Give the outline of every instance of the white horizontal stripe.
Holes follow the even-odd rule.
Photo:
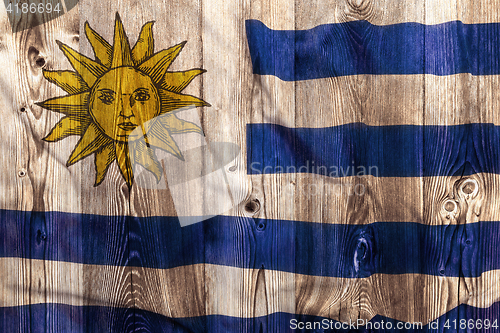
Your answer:
[[[439,277],[414,274],[391,275],[377,274],[368,278],[356,279],[311,276],[268,270],[245,269],[205,264],[201,264],[170,269],[158,269],[88,265],[62,262],[6,258],[1,258],[0,263],[0,291],[2,295],[0,306],[4,307],[43,303],[59,303],[77,306],[97,306],[134,307],[170,317],[189,317],[209,315],[222,315],[247,318],[262,316],[277,312],[293,313],[327,317],[336,320],[370,319],[377,314],[402,321],[428,323],[461,304],[467,304],[477,307],[488,307],[499,300],[499,287],[500,271],[490,271],[477,278]]]
[[[377,25],[387,25],[408,22],[415,22],[430,25],[459,20],[465,23],[487,23],[500,22],[500,2],[496,0],[491,1],[483,0],[473,2],[465,0],[412,0],[408,1],[392,0],[371,1],[367,0],[342,0],[336,1],[316,0],[304,2],[292,2],[284,0],[278,0],[253,6],[250,18],[260,20],[270,28],[279,30],[298,29],[310,29],[321,24],[338,23],[359,20],[365,20]],[[273,13],[276,8],[283,9],[278,13]]]
[[[386,177],[361,176],[338,178],[309,174],[265,174],[263,175],[251,175],[253,198],[259,200],[260,210],[255,216],[267,218],[339,224],[367,224],[375,222],[414,222],[430,225],[442,225],[472,223],[482,221],[500,221],[500,212],[496,209],[488,209],[487,203],[500,200],[497,189],[500,184],[500,175],[492,174],[477,174],[467,177]],[[477,192],[467,194],[463,186],[474,186]],[[242,213],[232,210],[229,214]]]
[[[483,76],[475,76],[466,73],[447,76],[421,75],[358,75],[291,82],[283,81],[273,76],[254,76],[254,83],[252,108],[254,115],[253,122],[274,123],[289,127],[327,127],[359,122],[373,126],[396,125],[454,125],[472,123],[492,123],[500,126],[500,114],[497,109],[500,104],[500,96],[497,92],[500,81],[499,75]]]
[[[335,178],[313,174],[261,174],[247,175],[245,171],[236,176],[242,181],[240,191],[231,193],[236,205],[222,215],[238,217],[242,216],[284,220],[339,224],[367,224],[377,222],[414,222],[429,225],[441,225],[471,223],[482,221],[500,221],[500,210],[490,208],[488,203],[500,201],[500,194],[497,190],[500,185],[500,175],[482,173],[464,177],[458,176],[414,177],[390,177],[356,176]],[[132,201],[140,203],[138,196],[155,197],[155,201],[150,202],[147,210],[136,212],[136,216],[176,216],[175,207],[167,190],[150,190],[134,188],[132,192]],[[463,187],[466,182],[477,189],[477,193],[466,194]],[[258,201],[254,210],[247,210],[244,206],[251,200]],[[95,205],[86,209],[98,210],[102,205]],[[233,177],[228,171],[228,178]],[[338,170],[339,174],[344,171]]]

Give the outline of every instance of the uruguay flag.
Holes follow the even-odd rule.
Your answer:
[[[1,148],[0,204],[0,332],[258,332],[472,332],[498,329],[500,313],[500,254],[500,214],[497,208],[500,167],[499,122],[497,114],[500,67],[500,4],[481,1],[317,1],[306,3],[283,1],[207,1],[139,3],[132,1],[101,3],[84,1],[63,15],[29,29],[11,29],[7,14],[0,12],[0,52],[6,64],[0,75]],[[120,13],[130,46],[141,40],[141,27],[154,20],[154,52],[176,45],[184,45],[167,73],[181,73],[189,67],[200,73],[181,93],[202,98],[209,106],[175,112],[177,118],[203,128],[204,137],[194,132],[174,137],[184,157],[174,172],[190,190],[195,182],[218,172],[224,195],[207,187],[178,196],[174,181],[162,186],[146,186],[138,180],[126,182],[118,163],[110,163],[100,185],[94,186],[97,169],[93,156],[67,167],[66,162],[80,138],[72,134],[52,144],[41,140],[63,117],[40,107],[38,103],[63,94],[65,90],[46,81],[42,70],[71,70],[76,66],[61,53],[56,40],[90,59],[96,51],[86,37],[87,21],[105,42],[114,40],[114,12]],[[223,142],[239,149],[231,157],[194,171],[188,163],[192,144]],[[19,15],[14,24],[24,25],[30,17]],[[228,179],[237,179],[238,186],[226,186]],[[208,210],[210,218],[198,216]]]

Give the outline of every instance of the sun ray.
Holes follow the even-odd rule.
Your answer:
[[[159,161],[158,161],[154,152],[151,148],[147,146],[146,142],[141,140],[137,140],[132,147],[133,147],[134,162],[139,164],[149,171],[154,174],[157,181],[160,181],[162,174],[163,170],[161,165]]]
[[[123,24],[120,17],[117,12],[115,22],[114,40],[113,49],[113,54],[111,68],[115,68],[125,66],[135,66],[132,60],[132,56],[128,39],[124,30]]]
[[[111,141],[110,143],[106,145],[100,150],[96,151],[95,157],[95,161],[96,177],[94,186],[100,185],[104,179],[107,172],[111,164],[116,158],[114,145]]]
[[[59,46],[61,50],[68,59],[75,70],[77,71],[88,86],[92,86],[98,78],[105,74],[107,70],[107,68],[93,60],[79,53],[68,46],[59,41],[56,41]]]
[[[206,70],[200,69],[193,69],[188,71],[176,72],[166,72],[160,84],[161,88],[174,92],[179,93],[197,76],[201,74],[206,72]]]
[[[82,117],[82,118],[86,117],[91,118],[88,114],[88,107],[90,92],[85,92],[80,94],[74,95],[68,95],[60,97],[49,99],[43,102],[39,102],[35,103],[37,105],[46,109],[56,112],[64,114],[69,116]]]
[[[112,141],[108,138],[102,134],[95,124],[91,123],[88,127],[87,130],[78,143],[72,153],[67,162],[67,167],[75,163],[93,153],[100,149],[103,146],[110,144]]]
[[[112,60],[113,50],[112,46],[103,38],[93,30],[90,26],[88,22],[85,22],[85,32],[94,52],[95,56],[105,67],[110,68]]]
[[[157,83],[161,82],[161,81],[171,63],[173,62],[186,43],[185,41],[166,50],[161,51],[155,54],[145,62],[138,66],[138,69],[144,72],[152,78],[153,82]]]
[[[68,117],[64,117],[58,122],[47,136],[43,140],[47,142],[55,142],[65,138],[72,135],[77,135],[81,136],[84,134],[90,123],[90,118]]]
[[[154,51],[154,41],[153,36],[152,29],[154,22],[147,22],[142,28],[141,32],[137,41],[135,45],[132,50],[132,58],[136,66],[140,64],[153,55]]]
[[[161,149],[171,154],[184,161],[184,158],[178,146],[168,131],[162,130],[162,126],[159,124],[157,124],[151,128],[148,136],[150,145]]]
[[[160,114],[162,114],[185,107],[190,106],[194,106],[198,107],[205,106],[209,106],[211,105],[202,100],[196,97],[190,95],[180,94],[168,91],[163,89],[159,89],[159,93],[161,102],[161,109]]]
[[[197,134],[204,135],[203,130],[197,125],[191,122],[180,119],[173,113],[167,113],[169,114],[162,115],[159,119],[162,125],[172,134],[199,133]]]
[[[90,89],[83,79],[76,73],[71,71],[53,71],[43,70],[42,72],[44,77],[51,83],[55,84],[66,92],[70,94],[78,94],[89,90]]]
[[[115,142],[115,146],[116,158],[120,171],[126,182],[130,190],[133,183],[133,171],[130,159],[129,148],[126,143],[119,142]]]

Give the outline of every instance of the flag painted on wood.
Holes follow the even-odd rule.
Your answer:
[[[428,4],[393,1],[330,2],[317,1],[305,6],[284,1],[245,3],[200,1],[180,4],[158,1],[139,7],[128,0],[103,5],[88,0],[75,9],[26,31],[46,37],[32,39],[30,34],[6,31],[1,55],[14,64],[1,75],[0,99],[5,120],[0,135],[4,170],[0,177],[3,199],[0,206],[0,326],[4,332],[233,332],[442,331],[479,331],[499,327],[500,229],[499,197],[500,169],[498,94],[500,67],[499,4],[463,1]],[[196,182],[214,175],[223,192]],[[213,154],[214,147],[229,147],[222,154]],[[86,35],[75,40],[75,26]],[[471,320],[483,327],[462,327]],[[13,31],[22,31],[22,17]],[[13,19],[5,16],[6,28]]]

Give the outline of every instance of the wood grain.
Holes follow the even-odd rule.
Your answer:
[[[453,76],[444,84],[426,75],[424,82],[425,95],[424,99],[423,124],[433,123],[438,119],[442,118],[444,114],[450,114],[457,117],[463,123],[469,123],[480,122],[487,115],[493,114],[488,109],[488,102],[493,102],[494,98],[487,101],[483,96],[489,95],[487,91],[488,87],[487,81],[479,77],[475,78],[468,76]],[[494,198],[490,195],[485,195],[484,197],[470,200],[467,196],[459,195],[455,192],[449,196],[448,200],[459,201],[464,212],[455,216],[459,224],[463,224],[480,214],[481,210],[488,209],[482,206]],[[436,201],[440,199],[439,189],[444,185],[450,186],[451,179],[441,178],[424,179],[424,186],[428,188],[427,196],[434,197]],[[449,7],[443,7],[442,11],[458,17],[463,13],[463,9],[473,5],[471,1],[462,3],[451,3]],[[470,290],[472,295],[474,286],[467,279],[462,279],[456,287],[458,298]],[[478,175],[475,179],[476,183],[487,194],[493,193],[485,181],[486,179],[489,184],[493,178],[489,175]],[[433,21],[437,15],[441,15],[431,1],[425,1],[429,7],[426,11],[426,21]],[[424,205],[424,214],[428,216],[435,214],[431,207]],[[470,251],[474,251],[481,245],[473,242],[470,247]],[[444,94],[438,92],[444,88],[450,93]],[[428,299],[428,304],[435,303],[436,299]],[[454,158],[443,154],[442,159]],[[468,262],[464,264],[470,267],[473,263]],[[479,9],[478,13],[489,15]],[[466,255],[468,249],[464,249],[462,254]],[[469,112],[458,112],[454,110],[465,110]],[[439,147],[436,147],[436,154],[439,154]],[[475,150],[468,154],[478,154]],[[464,133],[469,136],[474,133]],[[478,8],[483,7],[478,3]],[[483,294],[480,298],[487,296]],[[444,303],[440,298],[439,302]],[[477,150],[477,145],[473,148]]]
[[[487,307],[499,300],[498,271],[490,271],[477,278],[450,278],[429,276],[376,274],[363,280],[308,276],[271,270],[262,263],[260,269],[245,269],[202,264],[163,270],[138,267],[153,264],[155,251],[168,251],[169,243],[160,248],[151,248],[155,241],[141,235],[153,235],[161,229],[150,222],[146,233],[132,233],[142,227],[133,217],[173,216],[177,213],[170,189],[148,189],[136,185],[129,190],[114,162],[101,186],[93,187],[94,169],[93,158],[88,158],[68,168],[66,162],[79,138],[73,137],[51,144],[41,141],[59,119],[57,115],[33,104],[63,93],[43,78],[41,69],[71,69],[54,41],[59,40],[89,57],[94,56],[83,32],[86,21],[108,41],[112,41],[114,13],[120,13],[131,44],[135,43],[143,23],[154,20],[155,52],[187,40],[187,45],[172,65],[171,70],[202,68],[208,71],[193,81],[184,92],[200,97],[212,105],[184,116],[194,121],[197,117],[206,137],[193,135],[178,139],[182,145],[216,142],[234,142],[242,149],[239,157],[226,169],[242,182],[232,195],[235,205],[226,215],[255,218],[237,218],[232,226],[238,250],[234,255],[240,267],[265,256],[270,263],[295,257],[296,253],[261,253],[259,238],[277,239],[280,229],[265,224],[257,218],[284,219],[312,222],[362,224],[377,222],[415,222],[432,225],[458,225],[482,221],[499,221],[498,199],[499,175],[477,174],[465,177],[389,178],[361,177],[339,180],[307,175],[246,175],[246,123],[276,123],[291,127],[325,127],[360,122],[370,125],[452,125],[484,122],[500,125],[498,114],[498,76],[474,76],[467,74],[448,76],[415,75],[411,76],[354,76],[285,83],[276,77],[253,75],[243,19],[259,19],[272,29],[308,29],[321,24],[365,20],[378,25],[412,22],[435,24],[458,19],[466,23],[500,22],[500,5],[495,1],[432,1],[360,0],[292,2],[280,0],[264,1],[224,1],[142,2],[122,0],[113,2],[83,1],[67,14],[31,29],[21,30],[31,23],[23,17],[14,23],[21,31],[13,34],[5,12],[0,9],[0,55],[7,64],[0,74],[0,162],[2,167],[0,209],[19,210],[19,221],[27,221],[18,245],[29,256],[48,257],[54,250],[46,246],[46,239],[57,222],[38,215],[31,217],[30,211],[58,211],[115,216],[124,227],[107,235],[113,255],[108,261],[117,265],[103,266],[10,258],[0,258],[0,306],[11,306],[54,303],[121,307],[127,309],[118,317],[99,318],[108,328],[121,327],[122,332],[148,330],[149,324],[135,315],[138,308],[173,317],[190,317],[220,314],[246,318],[262,316],[261,330],[266,333],[284,330],[267,321],[266,315],[281,312],[323,316],[338,320],[369,319],[378,314],[400,320],[429,322],[460,304]],[[26,318],[19,331],[57,331],[50,326],[54,318],[43,316]],[[346,186],[364,185],[365,195],[349,195]],[[207,245],[204,252],[207,257],[216,257],[220,250]],[[310,195],[302,190],[316,184],[320,192]],[[338,193],[326,189],[339,184],[344,186]],[[479,245],[473,244],[463,251],[475,251]],[[343,235],[345,244],[352,242],[351,235]],[[72,233],[83,236],[83,230],[75,229]],[[464,262],[463,267],[472,267],[475,262]],[[207,233],[207,240],[221,235]],[[117,266],[125,260],[130,267]],[[471,182],[477,186],[477,194],[471,188]]]
[[[290,123],[295,123],[296,112],[295,103],[295,84],[283,85],[279,78],[271,76],[260,76],[254,75],[248,78],[249,84],[243,92],[241,99],[246,99],[249,107],[248,112],[243,119],[247,123],[255,123],[273,121],[284,121]],[[256,217],[265,217],[278,214],[280,210],[291,211],[296,210],[293,200],[280,200],[279,193],[287,183],[286,179],[275,178],[271,180],[262,176],[251,179],[251,194],[248,203],[245,207],[248,213]],[[259,304],[262,312],[267,314],[275,312],[279,308],[285,308],[293,313],[295,308],[296,294],[294,289],[287,288],[287,293],[276,295],[268,291],[275,290],[280,290],[282,286],[293,283],[295,279],[285,274],[279,275],[279,279],[269,280],[270,275],[265,271],[266,267],[262,264],[262,268],[257,276],[255,296],[255,304]],[[245,16],[288,29],[294,29],[296,25],[296,3],[274,0],[262,2],[250,2],[251,6],[248,7]],[[264,225],[259,225],[257,234],[253,237],[258,237],[264,234],[273,234],[277,231]],[[273,322],[264,322],[260,325],[267,331],[278,331],[283,328],[273,327]],[[266,254],[273,261],[279,261],[283,254],[275,253]],[[294,258],[296,254],[290,251],[286,257]],[[249,53],[244,53],[245,58],[249,60]],[[247,60],[245,65],[249,66],[252,64]],[[252,72],[250,67],[248,67],[248,73]]]
[[[55,89],[43,79],[41,70],[48,67],[66,65],[63,59],[55,55],[56,51],[55,39],[59,39],[71,45],[75,44],[72,15],[65,16],[65,20],[53,20],[45,25],[23,30],[35,23],[25,16],[17,17],[12,24],[17,33],[12,33],[6,15],[2,11],[2,37],[4,58],[10,65],[1,73],[2,91],[0,99],[3,106],[1,112],[4,119],[2,133],[6,137],[2,139],[2,165],[8,172],[2,173],[2,177],[6,180],[2,185],[2,209],[18,209],[21,220],[26,222],[19,246],[27,256],[36,255],[43,255],[49,250],[43,245],[54,221],[30,217],[29,211],[57,210],[69,206],[79,207],[80,197],[78,173],[72,175],[61,161],[70,151],[68,146],[59,146],[52,150],[47,149],[47,145],[41,141],[53,120],[58,117],[41,110],[33,103],[56,93]],[[17,269],[10,271],[10,278],[17,279],[18,297],[32,304],[36,298],[30,290],[23,289],[29,286],[38,286],[45,289],[50,285],[58,285],[58,278],[65,275],[61,272],[49,272],[44,264],[33,267],[30,262],[24,262]],[[40,330],[44,331],[50,318],[32,316],[25,319],[28,327],[38,326]],[[45,294],[38,301],[44,302],[52,295]],[[65,184],[62,188],[54,179],[60,180]]]

